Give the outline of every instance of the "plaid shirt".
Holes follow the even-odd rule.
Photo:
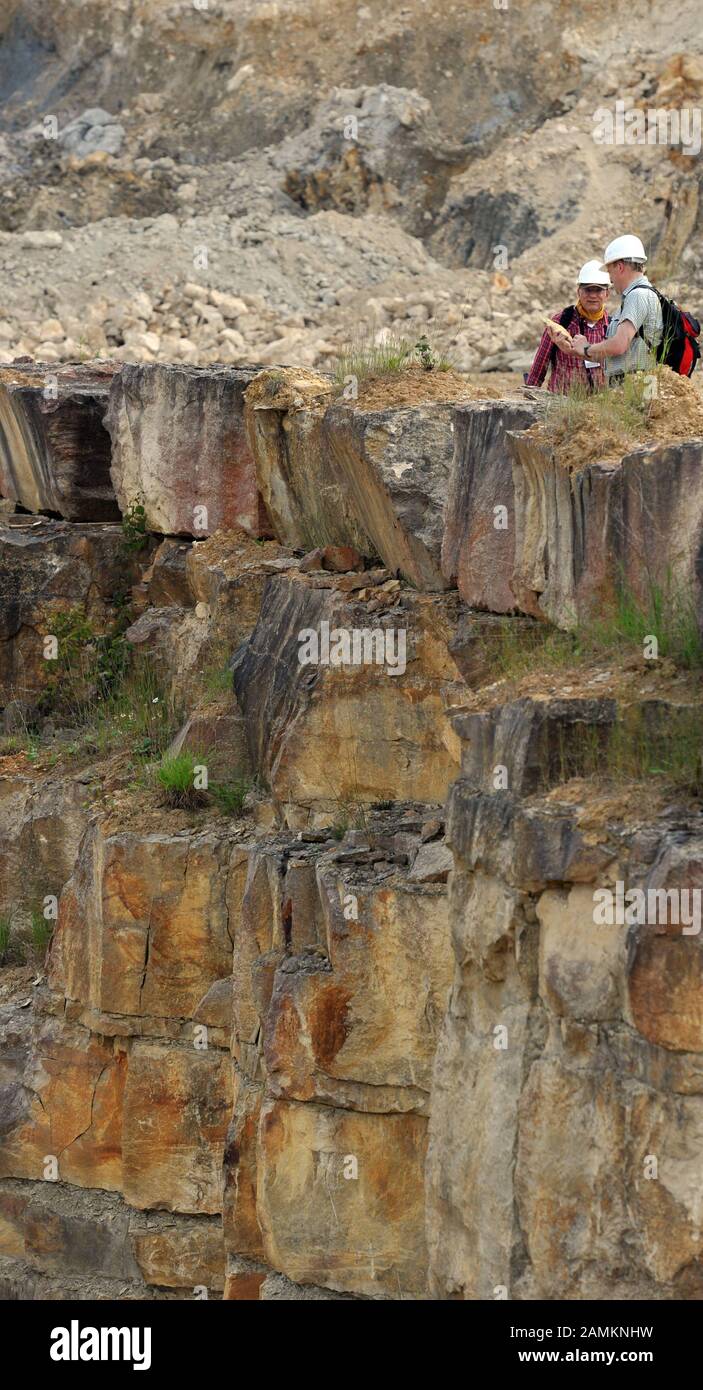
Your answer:
[[[572,357],[556,349],[556,357],[552,366],[548,386],[550,392],[567,393],[576,382],[587,387],[592,382],[594,388],[605,387],[605,376],[603,367],[587,368],[579,357]],[[582,333],[590,343],[599,343],[605,339],[609,320],[607,313],[595,325],[582,318],[575,307],[571,321],[564,325],[572,337]],[[550,364],[550,354],[553,346],[549,331],[545,329],[526,381],[527,386],[542,386]],[[560,319],[560,313],[554,313],[551,318],[557,323]]]

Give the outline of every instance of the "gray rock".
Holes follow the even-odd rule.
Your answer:
[[[40,364],[0,366],[0,492],[30,511],[52,511],[72,521],[116,521],[120,515],[110,476],[111,443],[103,423],[110,387],[119,370],[118,364],[104,363],[65,366]]]
[[[446,882],[449,873],[453,867],[453,857],[445,842],[424,843],[418,850],[408,876],[410,881],[418,883],[435,883]]]
[[[221,528],[241,527],[256,536],[271,534],[257,487],[254,464],[246,438],[243,419],[243,392],[256,373],[256,368],[192,368],[184,366],[128,365],[116,377],[105,418],[112,440],[111,478],[123,512],[138,496],[143,500],[149,529],[167,535],[196,535],[201,539]]]

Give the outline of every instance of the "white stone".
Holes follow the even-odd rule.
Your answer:
[[[39,326],[38,334],[43,342],[56,342],[63,341],[65,334],[62,324],[56,319],[48,319]]]
[[[32,231],[25,231],[22,235],[22,244],[28,247],[43,249],[58,248],[62,246],[63,242],[63,238],[59,232],[47,230],[36,230]]]
[[[212,290],[209,297],[211,301],[227,319],[236,319],[244,315],[248,314],[249,310],[243,299],[229,294],[220,292],[216,290]]]

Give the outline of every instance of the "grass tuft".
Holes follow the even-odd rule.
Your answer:
[[[164,804],[172,808],[195,810],[205,805],[207,800],[206,792],[195,785],[197,776],[196,768],[203,765],[203,757],[185,750],[174,756],[164,758],[156,772],[157,780],[164,792]]]
[[[225,783],[214,783],[210,788],[211,793],[220,810],[226,815],[237,816],[242,814],[246,797],[252,785],[248,778],[241,777]]]
[[[0,915],[0,966],[4,965],[9,962],[13,934],[12,919],[10,915],[6,914]]]
[[[334,376],[336,384],[340,387],[344,386],[349,377],[354,377],[360,383],[368,379],[398,374],[419,363],[426,370],[448,371],[453,364],[440,351],[432,346],[425,334],[414,344],[408,339],[389,335],[378,342],[375,337],[362,337],[351,341],[337,359]]]
[[[41,909],[34,907],[31,912],[30,927],[31,938],[35,950],[41,957],[45,955],[51,940],[53,931],[52,925],[44,916]]]
[[[693,596],[687,588],[677,583],[669,568],[661,582],[650,576],[644,597],[638,597],[622,577],[613,601],[603,614],[571,631],[561,631],[548,624],[536,622],[530,627],[508,622],[484,639],[484,647],[493,679],[518,678],[540,668],[547,672],[599,659],[616,658],[638,650],[644,656],[645,645],[656,639],[658,659],[668,658],[681,670],[699,670],[703,668],[703,637]]]

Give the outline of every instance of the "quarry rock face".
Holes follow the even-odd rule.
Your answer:
[[[619,586],[646,605],[654,589],[674,593],[691,593],[696,611],[701,612],[700,559],[703,536],[703,514],[698,495],[703,444],[699,440],[636,449],[617,463],[596,463],[572,474],[530,434],[517,432],[509,442],[513,453],[516,515],[515,564],[512,586],[520,609],[566,628],[588,620],[610,603]]]
[[[304,382],[296,392],[298,374],[291,370],[288,378],[279,370],[265,374],[247,393],[246,419],[260,487],[277,537],[283,543],[308,549],[329,544],[354,546],[365,557],[379,556],[393,575],[401,575],[418,588],[431,591],[446,588],[440,567],[443,519],[453,445],[453,405],[433,403],[400,409],[368,411],[341,403],[329,404],[330,384],[322,378]],[[271,380],[271,393],[264,389]]]
[[[85,784],[76,777],[57,777],[46,780],[17,773],[14,778],[4,776],[0,804],[0,911],[7,912],[34,897],[39,900],[47,893],[58,895],[73,871],[79,845],[89,818],[89,794]],[[28,865],[32,865],[32,873],[28,875]]]
[[[137,575],[138,560],[125,554],[121,527],[110,524],[78,524],[19,516],[7,519],[0,529],[0,686],[4,703],[13,698],[31,698],[41,690],[51,672],[51,662],[44,657],[44,637],[53,633],[52,620],[78,610],[100,631],[104,629],[110,615],[112,599]]]
[[[451,794],[448,836],[455,860],[450,906],[456,963],[453,989],[435,1061],[427,1171],[431,1288],[437,1298],[485,1298],[500,1285],[514,1298],[693,1298],[700,1287],[700,1232],[695,1197],[701,1175],[699,1070],[700,1032],[690,1002],[700,968],[700,937],[666,915],[661,925],[594,920],[597,890],[614,893],[618,878],[637,888],[698,884],[700,873],[701,818],[695,813],[671,824],[664,815],[653,832],[639,833],[615,817],[587,836],[579,829],[579,804],[553,790],[523,806],[515,792],[477,792],[460,778]],[[477,1212],[471,1196],[480,1186],[487,1200]],[[653,1155],[657,1161],[657,1181],[647,1180]]]
[[[442,546],[442,570],[447,582],[456,585],[463,599],[472,607],[498,613],[514,612],[518,604],[512,585],[515,563],[517,515],[509,432],[528,428],[539,417],[539,407],[533,403],[516,400],[478,403],[457,407],[454,417],[454,448]]]
[[[412,885],[404,865],[419,848],[423,813],[418,805],[399,813],[370,812],[365,833],[349,832],[340,843],[295,843],[284,860],[276,844],[249,856],[235,936],[233,1047],[239,1079],[225,1159],[225,1236],[231,1270],[241,1258],[253,1262],[262,1278],[272,1266],[294,1282],[376,1297],[419,1296],[426,1285],[422,1182],[431,1063],[450,976],[445,887]],[[317,1232],[315,1241],[302,1248],[297,1234],[301,1217]],[[392,977],[396,985],[390,995],[383,982]]]
[[[694,311],[703,301],[701,165],[676,139],[594,149],[594,98],[680,118],[703,105],[700,3],[626,0],[584,6],[414,0],[262,4],[255,0],[7,0],[0,8],[0,1205],[0,1298],[12,1301],[548,1301],[702,1301],[702,929],[688,931],[676,898],[703,888],[700,466],[697,372],[671,438],[598,457],[584,467],[554,440],[541,396],[521,385],[549,315],[574,300],[577,267],[612,235],[613,189],[644,240],[659,288]],[[666,656],[650,659],[626,632],[604,652],[579,630],[623,598],[670,640]],[[451,401],[420,364],[424,337],[467,381]],[[617,903],[623,885],[658,908],[627,920]],[[68,668],[77,653],[102,672],[81,691]],[[66,640],[54,669],[43,644],[55,630]],[[210,783],[196,798],[190,761],[205,764]]]
[[[114,382],[105,422],[112,439],[111,477],[123,515],[135,504],[144,505],[148,528],[165,535],[208,536],[220,528],[239,527],[254,536],[269,534],[243,424],[243,395],[256,369],[166,367],[129,364]]]
[[[21,504],[29,512],[49,511],[72,521],[118,521],[120,515],[110,477],[110,440],[103,423],[111,383],[120,368],[107,362],[76,365],[16,364],[0,367],[0,494]]]
[[[1,530],[0,587],[5,595],[0,763],[0,915],[12,952],[17,924],[38,948],[0,987],[0,1289],[9,1298],[191,1299],[196,1288],[228,1301],[568,1299],[694,1299],[701,1296],[700,1165],[701,935],[670,895],[703,886],[703,837],[699,801],[700,703],[695,674],[672,661],[587,663],[569,673],[540,668],[542,625],[570,626],[624,581],[644,595],[641,538],[652,535],[697,603],[696,442],[647,450],[570,475],[526,429],[539,415],[533,401],[514,399],[366,412],[330,402],[329,379],[306,370],[189,373],[134,366],[114,383],[110,410],[116,456],[153,483],[144,544],[130,550],[130,526],[8,515]],[[252,535],[245,525],[165,534],[168,507],[198,505],[193,458],[173,453],[177,430],[192,449],[204,419],[208,443],[235,427],[277,538]],[[81,615],[89,646],[114,633],[131,682],[114,673],[107,723],[93,706],[45,717],[43,636]],[[663,907],[658,918],[595,917],[597,902],[616,903],[623,884]],[[203,794],[192,798],[187,756],[209,775]],[[176,798],[165,773],[183,755],[188,775]],[[49,929],[37,920],[44,902],[58,903]],[[163,740],[150,721],[165,706]],[[685,540],[677,550],[669,510]]]
[[[457,407],[454,418],[454,451],[442,543],[442,567],[446,582],[455,585],[468,606],[493,613],[524,613],[566,629],[585,623],[612,605],[619,590],[646,605],[655,589],[671,593],[692,591],[698,609],[701,604],[698,573],[703,531],[703,517],[697,499],[702,444],[698,440],[637,448],[620,460],[591,463],[580,470],[571,467],[550,448],[539,428],[544,406],[536,401],[475,402]]]
[[[253,766],[265,776],[278,805],[323,811],[409,794],[411,786],[428,801],[442,800],[457,764],[453,734],[444,716],[443,686],[459,676],[447,647],[457,618],[455,597],[416,595],[408,589],[398,605],[399,585],[382,574],[376,586],[358,574],[348,598],[325,577],[321,588],[315,576],[287,575],[270,579],[264,593],[259,621],[249,641],[239,649],[234,662],[234,687],[247,726]],[[334,781],[330,777],[330,755],[335,763]],[[359,648],[354,662],[353,633]]]
[[[402,208],[401,223],[414,235],[425,233],[423,214],[436,203],[461,152],[442,138],[430,103],[413,92],[382,84],[376,87],[337,90],[319,109],[314,127],[277,146],[274,155],[275,166],[285,170],[285,192],[306,211],[332,209],[357,215],[366,211],[383,212],[391,207]],[[353,146],[345,136],[343,119],[352,109],[356,115],[357,133]],[[426,192],[424,203],[406,195],[419,184]]]
[[[91,1009],[131,1017],[188,1018],[213,983],[230,970],[231,947],[223,896],[226,884],[227,843],[207,838],[195,844],[188,838],[123,834],[106,838],[95,824],[84,837],[72,880],[62,896],[49,980],[70,998]]]

